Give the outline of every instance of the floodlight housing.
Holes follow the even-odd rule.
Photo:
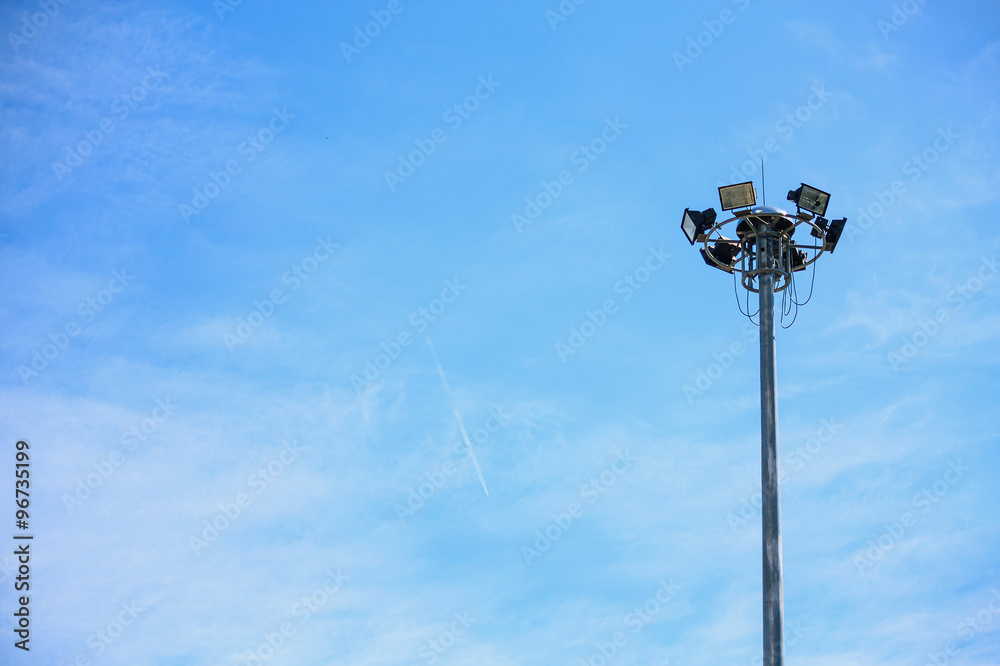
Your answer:
[[[731,240],[723,236],[720,242],[716,242],[711,245],[708,251],[711,256],[706,252],[704,247],[699,249],[706,264],[729,273],[734,273],[733,265],[736,257],[740,251],[740,245],[732,242],[724,242]],[[714,257],[715,261],[711,258]]]
[[[827,230],[824,245],[824,251],[829,251],[832,255],[846,225],[847,218],[842,218],[831,222]]]
[[[812,228],[811,233],[812,236],[818,239],[824,239],[829,221],[823,217],[816,217],[813,222],[816,226]]]
[[[714,225],[717,217],[717,213],[712,207],[702,212],[685,209],[682,219],[681,227],[692,246],[697,242],[704,242],[706,234]]]
[[[829,203],[830,194],[813,187],[802,183],[797,190],[789,191],[787,199],[795,203],[798,208],[814,213],[817,217],[824,217]]]
[[[790,272],[796,272],[805,270],[806,266],[807,256],[805,252],[797,248],[794,241],[791,241],[788,249],[789,253],[789,264]]]
[[[741,183],[718,188],[719,192],[721,206],[723,210],[731,210],[737,208],[751,207],[756,205],[756,192],[752,181]]]

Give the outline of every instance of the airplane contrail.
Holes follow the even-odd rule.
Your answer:
[[[476,471],[485,493],[489,498],[489,493],[469,437],[464,426],[464,423],[458,411],[454,406],[454,400],[452,391],[446,379],[443,369],[437,356],[431,339],[427,336],[427,341],[433,357],[443,385],[452,404],[453,412],[456,418]]]

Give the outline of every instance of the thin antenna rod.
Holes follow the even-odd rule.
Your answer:
[[[764,177],[764,161],[762,158],[761,162],[762,178],[762,187],[763,203],[766,207],[766,187]]]

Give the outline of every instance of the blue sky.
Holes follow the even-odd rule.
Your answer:
[[[687,3],[533,2],[101,3],[5,2],[0,13],[0,174],[0,370],[1,491],[12,498],[15,441],[31,444],[31,654],[13,648],[13,545],[0,554],[3,664],[760,664],[759,396],[756,329],[738,312],[730,277],[707,267],[678,229],[683,208],[718,208],[717,187],[747,175],[764,193],[756,163],[764,156],[769,204],[803,181],[832,193],[829,216],[849,218],[840,246],[818,262],[814,297],[777,341],[787,661],[807,665],[995,664],[1000,647],[1000,520],[997,516],[998,270],[1000,11],[992,2]],[[462,427],[474,448],[488,495],[467,452]]]

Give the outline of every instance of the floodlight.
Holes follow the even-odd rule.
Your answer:
[[[795,203],[797,207],[811,212],[820,217],[824,216],[830,199],[830,194],[817,189],[803,183],[797,190],[789,191],[787,199]]]
[[[704,229],[706,233],[715,225],[717,217],[717,213],[714,208],[710,208],[702,211],[703,218],[703,222],[705,225]]]
[[[812,236],[818,239],[823,239],[825,235],[829,221],[822,217],[816,217],[813,223],[817,226],[812,228],[811,233]]]
[[[722,237],[721,241],[713,243],[709,248],[710,257],[703,246],[700,250],[705,262],[711,266],[730,273],[734,272],[733,266],[736,257],[740,251],[740,245],[731,241],[727,237]]]
[[[807,256],[805,252],[796,248],[794,241],[790,241],[789,252],[790,272],[797,272],[805,269],[806,267]]]
[[[843,218],[831,222],[827,231],[824,246],[824,250],[833,253],[845,227],[847,219]]]
[[[721,205],[723,210],[731,210],[737,208],[750,207],[756,205],[756,192],[752,181],[726,186],[718,187]]]
[[[706,233],[714,226],[717,214],[713,207],[701,212],[685,209],[681,227],[689,241],[693,245],[697,242],[704,242]]]

